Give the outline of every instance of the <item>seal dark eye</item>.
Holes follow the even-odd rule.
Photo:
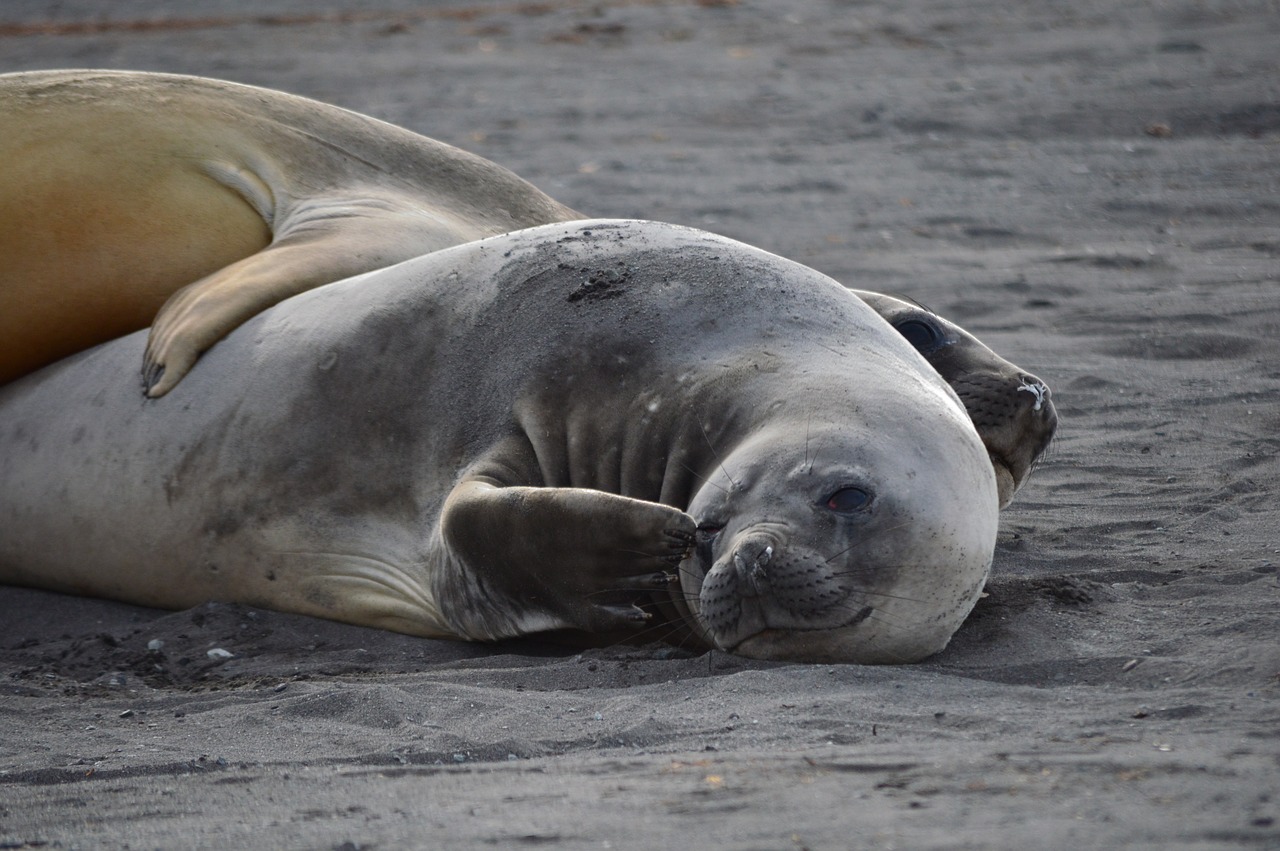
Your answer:
[[[714,524],[701,524],[696,527],[695,534],[696,539],[701,540],[710,540],[715,538],[722,530],[723,526]]]
[[[829,497],[826,502],[826,507],[833,511],[844,513],[854,512],[865,508],[870,504],[871,496],[868,492],[859,488],[848,487],[838,490]]]
[[[701,524],[696,528],[695,539],[695,552],[702,563],[709,566],[714,562],[714,545],[723,527],[719,525],[709,524]]]
[[[919,319],[907,319],[895,325],[897,331],[922,354],[927,354],[935,349],[944,339],[940,329],[932,323]]]

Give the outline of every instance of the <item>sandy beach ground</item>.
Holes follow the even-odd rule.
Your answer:
[[[1280,528],[1276,528],[1280,406],[1280,5],[1264,0],[1163,0],[1159,2],[680,0],[665,2],[242,2],[7,2],[0,7],[0,71],[87,66],[196,73],[282,89],[372,114],[497,160],[572,207],[593,215],[666,220],[719,232],[812,266],[851,286],[908,294],[962,324],[1052,386],[1063,424],[1049,456],[1004,516],[989,594],[942,655],[906,668],[777,664],[650,646],[573,652],[528,641],[493,647],[421,640],[226,604],[175,613],[0,587],[0,848],[725,848],[1280,848]]]

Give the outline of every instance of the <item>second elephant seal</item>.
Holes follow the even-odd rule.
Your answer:
[[[137,329],[153,326],[143,369],[148,394],[159,397],[173,388],[203,351],[243,321],[293,294],[442,248],[524,227],[582,218],[509,171],[482,158],[384,122],[320,102],[262,88],[198,77],[140,72],[65,70],[0,75],[0,377],[1,384],[60,358]]]

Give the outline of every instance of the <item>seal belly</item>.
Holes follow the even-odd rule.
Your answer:
[[[252,375],[253,346],[227,346],[212,354],[210,374],[195,376],[183,393],[161,403],[143,398],[132,375],[146,336],[138,332],[63,361],[0,389],[0,581],[178,610],[211,600],[237,602],[425,636],[452,636],[426,579],[433,567],[422,541],[425,525],[412,510],[382,510],[374,503],[364,513],[325,501],[327,487],[306,488],[307,482],[324,476],[306,458],[329,459],[339,452],[307,443],[327,431],[308,432],[290,419],[295,409],[271,410],[251,382],[234,390],[235,403],[216,395],[230,375]],[[272,449],[289,430],[300,433],[280,467],[271,466]],[[384,480],[391,474],[360,457],[373,479]],[[270,467],[271,491],[254,475]],[[290,474],[287,462],[303,458]]]

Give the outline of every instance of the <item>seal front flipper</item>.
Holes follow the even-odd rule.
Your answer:
[[[674,570],[691,548],[696,526],[690,515],[669,506],[583,488],[505,487],[492,479],[468,478],[454,488],[446,502],[441,520],[441,534],[449,555],[447,567],[435,576],[434,593],[462,636],[491,639],[553,629],[574,629],[601,632],[645,625],[648,616],[635,605],[644,592],[665,589]]]
[[[181,380],[205,351],[250,318],[288,298],[323,285],[394,264],[425,253],[466,241],[478,234],[455,233],[456,228],[424,215],[409,204],[386,199],[336,199],[306,202],[268,247],[178,290],[161,308],[150,329],[142,371],[146,394],[153,398],[165,395]]]

